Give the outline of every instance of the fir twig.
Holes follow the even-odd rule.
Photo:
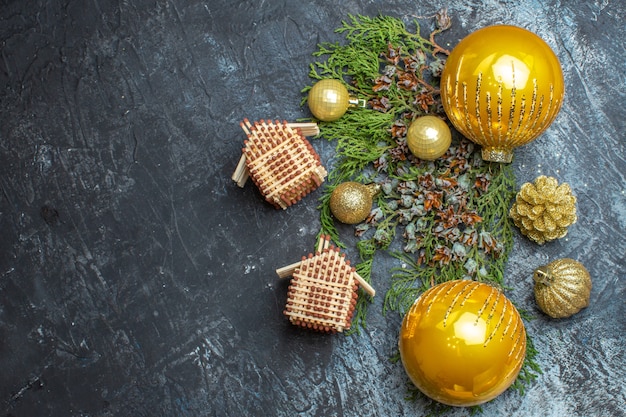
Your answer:
[[[447,153],[434,162],[420,161],[408,152],[406,130],[414,119],[426,114],[435,114],[445,118],[440,99],[438,80],[446,51],[435,42],[434,36],[449,27],[441,24],[447,22],[446,15],[438,15],[437,28],[426,38],[421,36],[418,21],[412,21],[416,31],[411,32],[401,20],[390,17],[349,16],[335,32],[345,35],[346,44],[322,43],[314,54],[318,60],[310,65],[310,79],[334,78],[342,81],[352,95],[367,101],[367,108],[352,108],[336,122],[320,122],[320,137],[336,141],[336,156],[320,201],[321,233],[330,235],[335,244],[345,248],[329,208],[330,195],[336,186],[345,181],[375,182],[381,185],[382,192],[367,220],[355,228],[360,261],[356,267],[358,273],[369,283],[376,254],[380,251],[388,252],[397,235],[402,241],[402,249],[390,252],[401,265],[392,269],[389,289],[384,297],[383,311],[404,314],[422,292],[436,284],[454,279],[469,278],[505,288],[504,271],[512,243],[512,226],[508,214],[515,187],[515,178],[511,165],[483,162],[478,148],[464,138],[456,137]],[[534,359],[536,352],[530,338],[525,364],[514,387],[523,393],[525,385],[534,379],[540,370]],[[365,325],[370,296],[359,296],[351,332],[357,332]],[[312,87],[308,86],[301,90],[305,93]]]

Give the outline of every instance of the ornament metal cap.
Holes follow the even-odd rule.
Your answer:
[[[359,107],[363,108],[367,107],[367,102],[365,99],[361,99],[357,97],[353,96],[349,96],[349,107],[352,108]]]
[[[503,149],[487,148],[483,148],[481,152],[482,159],[486,161],[504,163],[508,163],[512,162],[513,156],[513,152],[509,150]]]

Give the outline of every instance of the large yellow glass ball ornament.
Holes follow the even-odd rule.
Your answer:
[[[451,142],[451,133],[447,124],[440,118],[432,115],[428,115],[417,118],[411,123],[407,132],[407,144],[412,154],[421,159],[426,160],[434,160],[442,156],[450,146]]]
[[[344,115],[350,105],[350,97],[347,88],[339,80],[333,79],[324,79],[315,83],[308,93],[308,105],[310,110],[314,117],[322,121],[329,122],[336,121]]]
[[[441,94],[443,107],[452,124],[467,138],[482,146],[482,156],[485,160],[499,162],[511,162],[513,149],[536,139],[554,120],[562,105],[564,93],[564,82],[561,66],[555,54],[542,39],[530,31],[515,26],[497,25],[478,30],[465,37],[453,50],[446,61],[441,79]]]
[[[522,366],[526,351],[526,333],[521,317],[516,309],[500,290],[488,284],[466,280],[456,280],[437,285],[424,292],[416,301],[404,317],[399,339],[401,359],[409,378],[425,395],[441,403],[453,406],[470,406],[487,402],[505,391],[515,380]]]

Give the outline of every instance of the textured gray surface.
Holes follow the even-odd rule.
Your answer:
[[[523,395],[509,391],[483,407],[483,416],[626,416],[624,348],[626,269],[626,148],[624,134],[626,7],[623,1],[453,1],[427,4],[410,1],[225,1],[26,0],[2,2],[0,9],[0,341],[0,414],[8,416],[230,416],[253,415],[284,416],[423,416],[426,402],[405,402],[407,379],[401,366],[387,360],[395,351],[400,317],[381,315],[381,296],[371,308],[366,332],[350,337],[312,334],[293,328],[282,315],[287,283],[277,281],[274,270],[311,251],[319,225],[315,194],[284,212],[265,204],[251,183],[241,190],[230,180],[244,140],[238,124],[243,117],[296,120],[309,114],[298,104],[317,42],[341,40],[333,31],[349,13],[374,16],[380,13],[402,18],[431,15],[446,5],[453,18],[453,29],[440,39],[450,47],[474,29],[502,22],[525,27],[544,38],[562,61],[566,85],[565,104],[555,123],[535,142],[518,150],[513,163],[519,185],[545,173],[570,183],[578,199],[579,220],[565,239],[539,247],[517,235],[507,271],[510,299],[538,316],[526,326],[535,341],[543,373]],[[575,258],[587,265],[594,282],[590,308],[569,319],[556,321],[537,313],[532,294],[532,270],[561,256]],[[380,256],[374,270],[375,286],[382,294],[393,260]],[[317,140],[313,144],[326,164],[332,164],[334,144]],[[45,206],[56,209],[60,216],[43,221],[40,210]],[[466,416],[469,410],[457,409],[445,415]],[[342,236],[350,242],[351,228],[341,227]]]

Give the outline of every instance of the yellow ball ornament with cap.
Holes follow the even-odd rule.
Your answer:
[[[442,156],[449,149],[451,142],[451,132],[447,124],[440,118],[432,115],[428,115],[417,118],[411,123],[407,132],[407,144],[412,154],[421,159],[426,160],[434,160]]]
[[[366,185],[355,182],[349,181],[340,184],[335,188],[331,194],[329,201],[329,206],[332,213],[340,222],[347,224],[356,224],[365,220],[370,213],[373,204],[373,200],[380,190],[379,184],[370,184]]]
[[[537,138],[555,119],[563,103],[564,81],[561,66],[557,57],[545,41],[535,34],[525,29],[507,25],[496,25],[477,30],[461,40],[448,57],[441,76],[441,94],[443,107],[450,121],[465,137],[482,146],[482,159],[497,162],[511,162],[514,148],[527,144]]]
[[[499,289],[487,284],[468,280],[457,280],[436,285],[425,292],[417,299],[404,318],[399,338],[399,346],[402,362],[410,379],[425,395],[441,403],[453,406],[473,406],[489,401],[504,392],[515,380],[522,366],[526,351],[526,334],[522,320],[517,310]]]
[[[346,87],[341,81],[334,79],[322,79],[314,84],[309,91],[307,100],[309,108],[314,117],[321,121],[330,122],[338,120],[345,114],[349,107],[359,106],[364,107],[365,105],[364,101],[351,96]]]

